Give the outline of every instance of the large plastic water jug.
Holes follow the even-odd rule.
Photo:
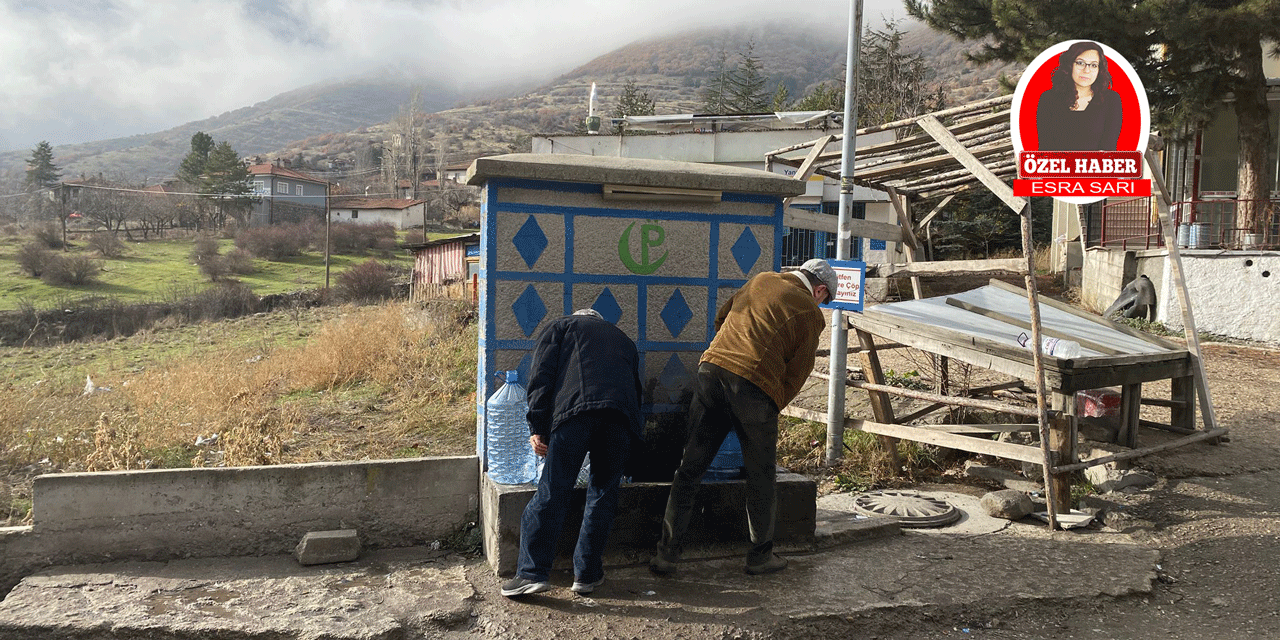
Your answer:
[[[522,484],[532,482],[536,477],[537,458],[529,442],[530,433],[527,421],[528,403],[525,389],[518,383],[518,371],[507,371],[499,374],[505,376],[505,384],[486,401],[486,457],[488,473],[494,482],[505,484]]]
[[[739,478],[742,472],[743,460],[741,445],[736,432],[730,429],[704,477],[707,480],[731,480]]]

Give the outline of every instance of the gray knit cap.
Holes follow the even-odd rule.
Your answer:
[[[838,286],[838,281],[837,274],[827,261],[820,259],[810,259],[800,266],[800,270],[807,272],[816,277],[819,281],[827,286],[830,296],[834,299]]]

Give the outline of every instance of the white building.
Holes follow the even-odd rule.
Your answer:
[[[334,198],[330,206],[330,219],[335,222],[347,222],[361,224],[389,223],[398,230],[424,226],[426,209],[426,201],[419,199],[375,198],[354,197]]]
[[[645,132],[649,135],[567,135],[533,136],[532,153],[552,153],[642,158],[720,164],[765,170],[765,153],[790,146],[810,142],[825,135],[842,133],[834,111],[710,116],[686,114],[658,116],[633,116],[614,121],[615,131],[621,125],[631,132]],[[795,266],[812,257],[832,258],[836,256],[835,233],[793,228],[785,232],[782,250],[783,266]],[[815,174],[808,182],[807,192],[791,201],[790,207],[834,215],[838,214],[839,182]],[[857,186],[854,193],[853,215],[869,220],[897,224],[897,219],[885,193]],[[897,243],[855,238],[848,256],[870,262],[897,262]],[[792,167],[775,167],[777,173],[796,174]],[[892,140],[892,132],[876,134],[886,141]],[[876,141],[860,138],[859,144]]]

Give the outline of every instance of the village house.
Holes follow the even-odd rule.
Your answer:
[[[334,222],[345,222],[357,224],[369,224],[388,223],[398,230],[424,226],[427,214],[426,201],[421,199],[385,198],[376,198],[345,196],[333,198],[330,207],[330,220]]]
[[[254,199],[249,219],[250,226],[262,226],[285,222],[297,222],[307,218],[322,219],[330,186],[329,182],[277,164],[266,163],[248,166]]]

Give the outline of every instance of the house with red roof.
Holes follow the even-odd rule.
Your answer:
[[[250,226],[262,226],[285,222],[297,222],[308,218],[323,220],[329,189],[329,182],[278,164],[265,163],[248,166],[254,196],[258,199],[252,206],[250,217]]]
[[[388,223],[398,230],[424,226],[427,209],[425,199],[378,198],[343,196],[333,198],[330,207],[330,220],[334,222],[346,222],[360,224]]]

